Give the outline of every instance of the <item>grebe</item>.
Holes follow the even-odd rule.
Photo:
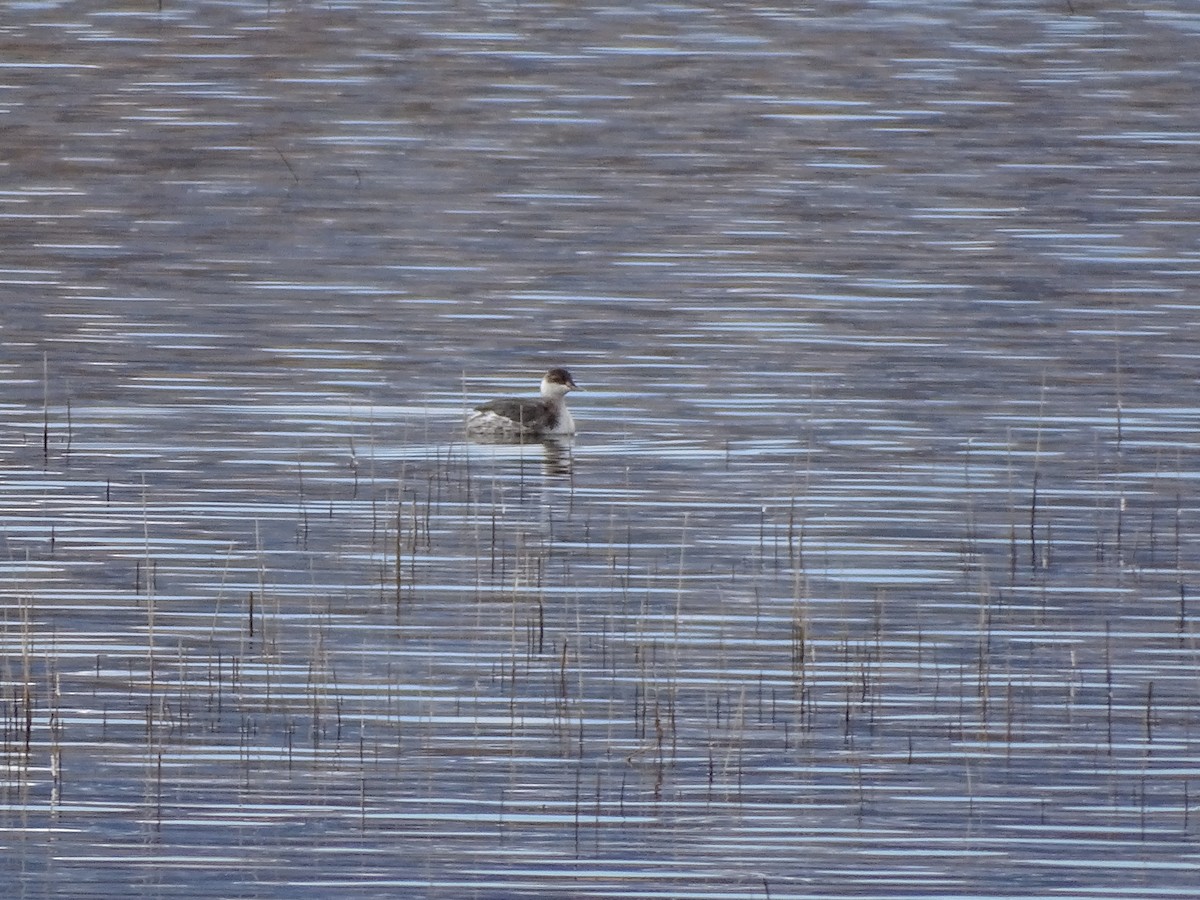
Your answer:
[[[467,416],[466,429],[469,437],[495,440],[514,440],[571,435],[575,433],[575,423],[565,403],[565,395],[576,386],[569,371],[563,368],[553,368],[546,372],[541,381],[541,397],[536,399],[503,398],[491,401],[477,407]]]

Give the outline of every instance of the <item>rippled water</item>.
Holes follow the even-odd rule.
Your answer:
[[[1199,873],[1200,713],[1196,608],[1200,529],[1197,396],[1200,17],[1188,4],[1008,3],[625,4],[541,3],[106,4],[11,3],[0,21],[0,412],[2,784],[0,882],[7,897],[1147,897],[1191,894]],[[568,364],[584,391],[571,396],[581,434],[568,445],[474,446],[461,439],[462,410],[495,394],[530,393],[547,365]]]

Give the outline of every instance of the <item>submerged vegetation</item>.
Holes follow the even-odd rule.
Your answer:
[[[457,877],[486,892],[492,876],[463,867],[463,853],[488,855],[544,832],[548,843],[527,864],[544,877],[565,857],[595,860],[579,882],[596,891],[628,889],[628,870],[599,864],[596,853],[638,853],[667,841],[676,857],[744,859],[749,840],[757,873],[730,874],[728,885],[789,896],[793,855],[811,853],[826,885],[851,884],[857,876],[827,835],[864,840],[889,890],[970,889],[1005,871],[1007,857],[1049,861],[1039,846],[1069,843],[1053,863],[1077,875],[1116,847],[1169,858],[1195,836],[1193,735],[1200,722],[1196,629],[1189,597],[1199,559],[1187,473],[1120,446],[1115,428],[1079,472],[1031,421],[1003,446],[965,442],[936,460],[895,452],[874,471],[856,470],[810,435],[802,444],[674,438],[655,441],[650,457],[624,439],[599,434],[578,445],[474,446],[456,441],[449,417],[422,427],[446,439],[417,443],[391,429],[311,410],[308,438],[286,453],[238,451],[233,438],[189,449],[193,467],[125,464],[131,451],[90,437],[111,427],[83,409],[48,409],[42,439],[8,447],[3,694],[5,828],[68,834],[102,816],[106,843],[117,858],[152,834],[193,848],[174,868],[193,873],[220,855],[231,830],[274,842],[316,820],[367,854],[330,856],[327,875],[336,880],[384,863],[373,835],[400,835],[429,879]],[[234,868],[246,880],[274,871],[270,855],[246,852]],[[886,862],[920,833],[918,862]],[[32,852],[26,864],[49,873],[61,864]]]

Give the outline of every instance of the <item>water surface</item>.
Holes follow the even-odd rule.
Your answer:
[[[950,2],[793,4],[399,3],[109,5],[81,2],[14,5],[0,24],[0,236],[0,567],[4,766],[0,880],[11,897],[1138,897],[1188,894],[1198,879],[1197,539],[1200,535],[1197,384],[1197,16],[1187,4],[1014,3],[997,10]],[[548,365],[568,364],[584,391],[571,397],[581,434],[567,446],[472,446],[461,439],[462,410],[495,394],[528,393]]]

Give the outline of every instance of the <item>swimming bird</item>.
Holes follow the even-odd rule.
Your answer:
[[[503,398],[490,401],[477,407],[467,415],[466,428],[468,436],[478,439],[497,441],[532,439],[571,435],[575,433],[575,423],[565,403],[565,394],[577,387],[569,371],[564,368],[550,368],[541,379],[540,398]]]

